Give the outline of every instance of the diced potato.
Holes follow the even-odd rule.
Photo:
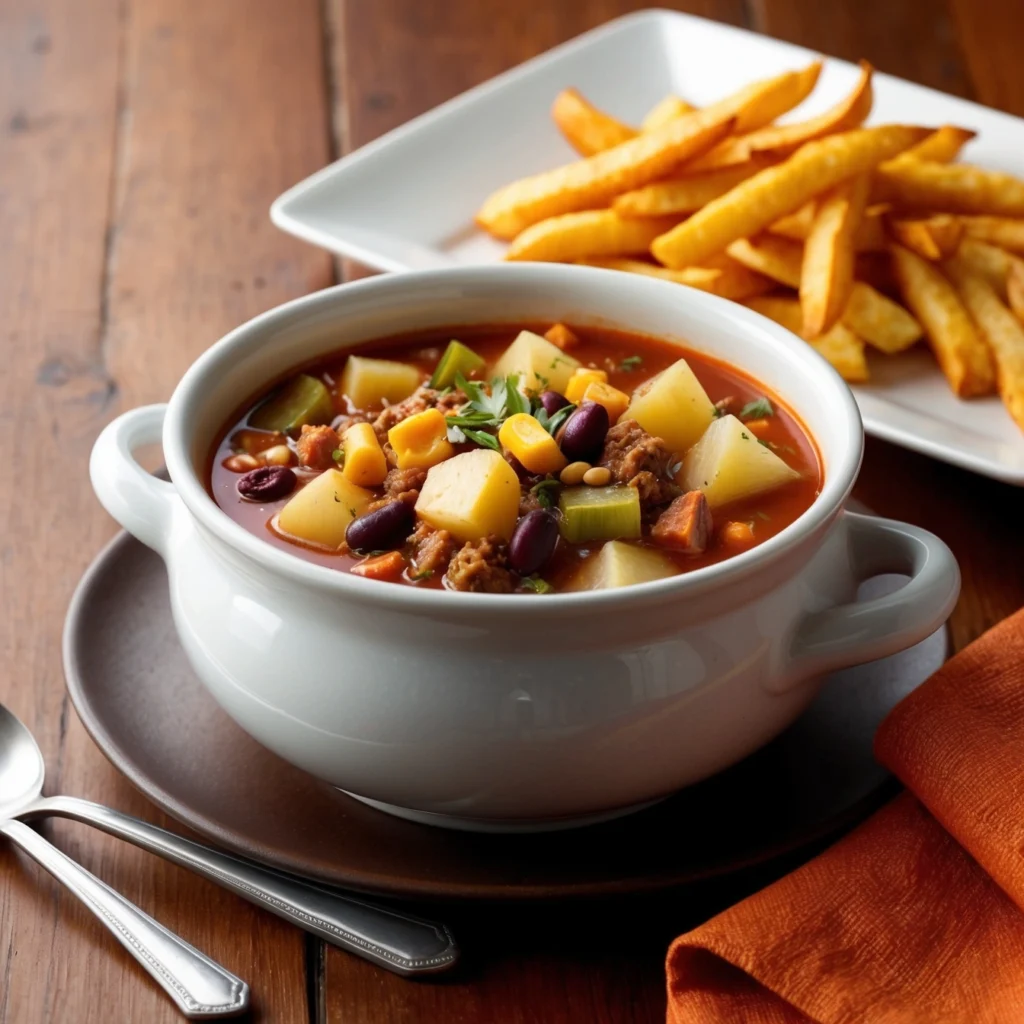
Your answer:
[[[347,359],[340,383],[340,392],[348,398],[357,409],[365,409],[380,406],[385,402],[396,403],[409,396],[420,384],[423,376],[419,368],[409,364],[388,360],[377,359],[352,355]]]
[[[670,449],[682,454],[697,442],[714,419],[715,407],[685,359],[680,359],[665,370],[639,386],[633,393],[632,399],[622,418],[635,420],[647,432],[664,440]]]
[[[580,365],[579,361],[568,355],[550,341],[532,332],[523,330],[501,356],[493,369],[494,376],[518,375],[520,387],[529,390],[541,390],[550,389],[563,393],[574,370]]]
[[[342,445],[344,456],[343,474],[349,481],[362,487],[375,487],[383,483],[388,471],[386,458],[372,426],[368,423],[358,423],[346,430],[342,438]]]
[[[348,524],[363,512],[373,497],[372,493],[346,479],[338,469],[328,469],[297,492],[279,512],[278,525],[281,531],[294,537],[335,550],[343,543]]]
[[[764,492],[800,478],[800,474],[789,466],[765,445],[735,416],[728,415],[714,421],[685,457],[677,480],[685,490],[702,490],[710,506],[716,507]]]
[[[608,412],[610,422],[615,423],[622,415],[630,404],[630,396],[618,389],[606,383],[598,382],[592,382],[587,387],[582,397],[584,401],[591,401],[603,406]]]
[[[398,423],[388,431],[388,440],[395,452],[399,469],[428,468],[454,456],[454,449],[447,437],[447,426],[444,414],[434,407],[408,417]]]
[[[507,418],[501,426],[498,436],[500,442],[530,473],[541,474],[557,473],[568,463],[554,439],[534,416],[524,413],[519,413]]]
[[[589,557],[564,589],[570,591],[606,589],[653,581],[678,574],[679,569],[670,558],[654,550],[615,540],[605,543],[599,552]]]
[[[563,488],[559,498],[559,507],[562,514],[560,526],[562,536],[570,543],[583,543],[593,540],[606,540],[641,537],[641,510],[637,488],[617,485],[605,486],[582,485]]]
[[[606,371],[599,369],[580,367],[573,372],[564,391],[564,397],[573,404],[579,404],[587,388],[593,383],[605,383],[609,379]]]
[[[520,487],[517,475],[499,452],[481,447],[456,456],[431,468],[415,507],[419,517],[435,528],[447,530],[460,542],[474,541],[493,534],[506,540],[510,539],[518,517]]]

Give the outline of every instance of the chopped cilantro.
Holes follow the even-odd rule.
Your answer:
[[[331,454],[332,460],[340,465],[344,465],[344,449],[338,448],[333,450]]]
[[[408,578],[412,581],[417,582],[432,577],[434,573],[434,570],[430,569],[408,573]]]
[[[548,478],[539,482],[530,489],[530,493],[535,495],[542,508],[550,508],[554,506],[553,490],[560,486],[560,481],[555,478]]]
[[[643,357],[639,355],[633,355],[623,359],[620,364],[619,369],[628,372],[639,368],[643,362]]]
[[[348,510],[350,515],[353,519],[357,518],[358,513],[356,509],[350,506]]]
[[[479,445],[496,451],[500,450],[498,439],[492,434],[485,431],[475,430],[466,427],[461,429],[465,437]]]
[[[523,579],[522,583],[523,589],[539,594],[545,594],[553,592],[554,587],[538,576],[534,575]]]
[[[538,400],[533,410],[533,414],[549,434],[555,435],[561,426],[576,409],[576,405],[570,404],[563,407],[550,416]]]
[[[742,431],[741,432],[741,437],[746,440],[750,440],[750,437],[746,432]]]
[[[739,418],[744,421],[752,419],[759,419],[774,416],[774,411],[769,399],[762,397],[744,405],[739,414]]]

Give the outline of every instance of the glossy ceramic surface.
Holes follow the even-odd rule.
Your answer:
[[[231,333],[192,365],[167,407],[149,407],[121,416],[98,439],[90,468],[103,505],[129,530],[162,554],[168,564],[174,620],[190,663],[219,703],[252,735],[290,762],[357,796],[431,823],[478,829],[550,828],[615,813],[661,797],[731,765],[781,732],[814,698],[820,673],[893,653],[923,639],[945,620],[956,597],[960,577],[948,548],[931,535],[906,525],[842,512],[859,464],[863,439],[856,407],[846,386],[818,355],[778,326],[739,306],[664,282],[586,268],[526,265],[427,272],[368,280],[315,294],[269,312]],[[607,324],[678,340],[742,367],[782,396],[804,421],[822,451],[825,480],[820,498],[798,521],[754,550],[683,576],[623,590],[532,598],[423,591],[356,578],[305,562],[260,540],[222,514],[204,490],[200,467],[226,412],[282,371],[326,352],[378,336],[456,323],[558,320]],[[895,594],[849,605],[861,580],[885,571],[908,573],[912,581]],[[150,477],[131,459],[132,448],[161,436],[172,484]]]

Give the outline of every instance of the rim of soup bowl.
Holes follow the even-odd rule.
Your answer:
[[[315,589],[412,612],[539,615],[627,604],[647,604],[701,594],[771,567],[828,524],[837,515],[851,491],[863,454],[863,431],[859,410],[850,390],[832,366],[810,346],[777,323],[739,304],[671,281],[572,264],[526,263],[457,267],[383,275],[333,286],[275,307],[233,329],[202,354],[186,371],[169,401],[163,432],[163,447],[170,478],[189,513],[218,540],[270,572]],[[218,506],[206,488],[186,448],[187,426],[204,399],[204,383],[222,367],[297,315],[337,304],[342,317],[344,297],[379,291],[384,295],[403,286],[484,282],[495,274],[520,276],[527,290],[532,279],[575,278],[603,288],[612,277],[640,298],[648,294],[653,301],[688,302],[742,327],[750,344],[765,343],[790,357],[805,373],[804,386],[816,385],[832,391],[837,437],[831,445],[823,487],[809,508],[780,532],[757,546],[716,563],[660,580],[605,590],[563,592],[541,595],[470,593],[397,585],[393,582],[370,580],[313,563],[273,546],[242,527]],[[824,444],[805,427],[824,462]],[[781,390],[779,396],[797,412],[799,405]]]

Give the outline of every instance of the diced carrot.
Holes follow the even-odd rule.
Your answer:
[[[768,431],[770,424],[768,418],[761,418],[753,420],[747,421],[743,425],[754,434],[759,437]]]
[[[722,542],[734,546],[746,546],[752,543],[754,539],[754,533],[749,523],[738,521],[729,521],[722,526],[719,533]]]
[[[406,566],[406,561],[403,555],[397,551],[392,551],[384,554],[368,558],[354,566],[350,572],[355,575],[370,579],[392,581],[398,581]]]
[[[564,351],[569,349],[579,344],[579,339],[572,330],[562,323],[556,323],[545,332],[545,338]]]

